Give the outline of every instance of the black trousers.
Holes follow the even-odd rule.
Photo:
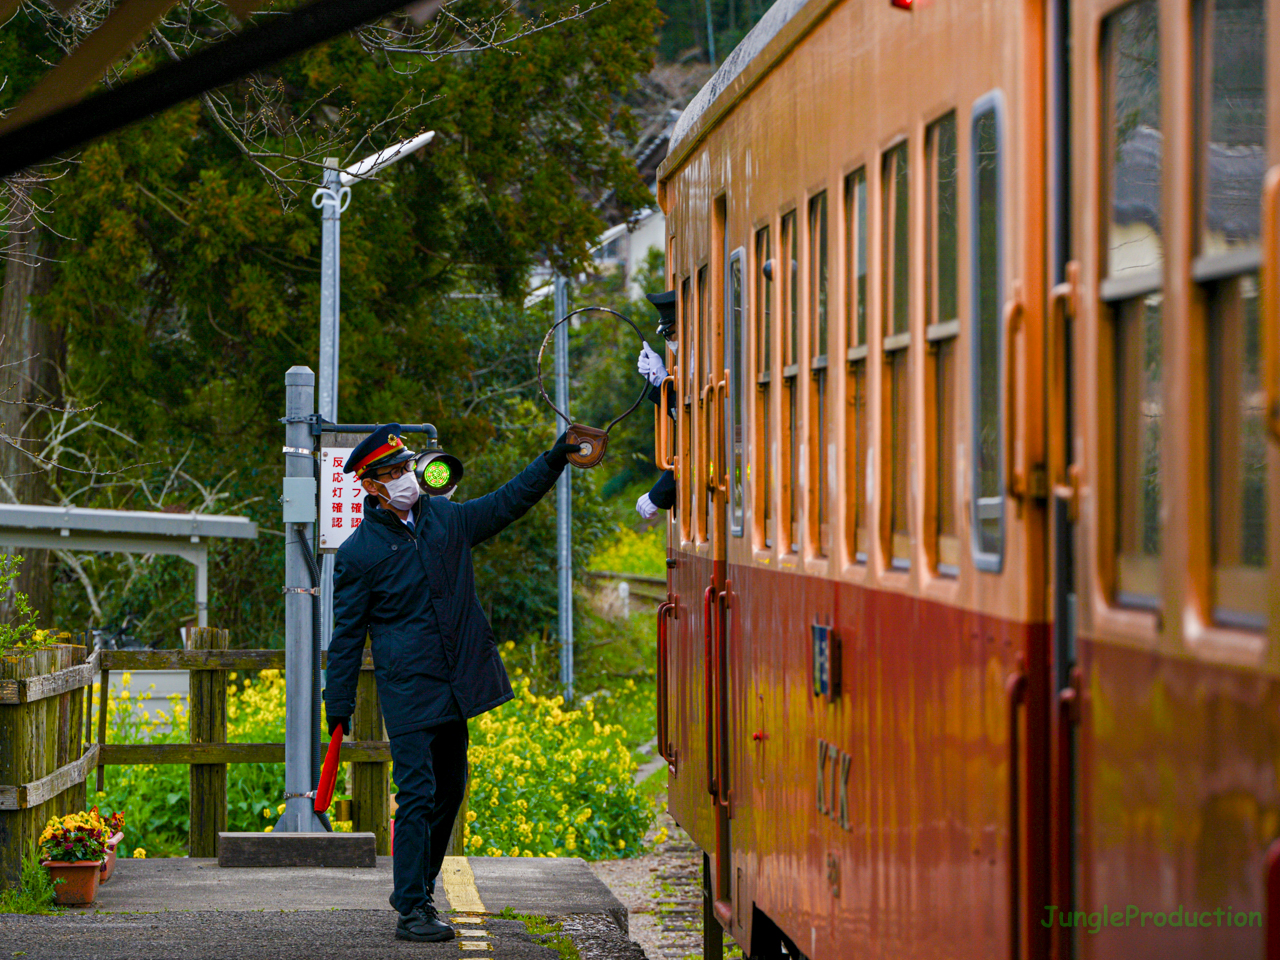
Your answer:
[[[391,903],[400,913],[405,914],[430,902],[459,807],[466,792],[468,772],[467,758],[468,732],[466,723],[460,720],[421,730],[390,737],[394,779],[398,788],[393,857],[394,886]]]

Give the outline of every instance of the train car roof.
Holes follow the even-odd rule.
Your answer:
[[[746,76],[749,67],[760,59],[773,40],[784,33],[784,29],[808,6],[815,8],[815,13],[825,10],[835,0],[776,0],[761,19],[733,50],[708,82],[702,87],[682,113],[673,131],[667,158],[659,169],[659,179],[664,178],[698,140],[698,136],[717,116],[710,108],[732,87],[739,86],[738,95],[755,80],[755,76]],[[773,52],[775,57],[784,52],[786,45]],[[745,81],[742,85],[734,84],[741,78]]]

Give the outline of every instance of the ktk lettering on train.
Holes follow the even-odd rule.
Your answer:
[[[851,756],[830,743],[819,738],[817,761],[817,807],[820,812],[834,820],[845,830],[851,830],[848,806],[848,784],[852,760]]]
[[[1113,912],[1105,905],[1101,910],[1088,913],[1082,911],[1064,912],[1056,905],[1049,905],[1044,908],[1047,914],[1040,922],[1046,928],[1058,927],[1079,929],[1095,935],[1107,927],[1125,928],[1134,927],[1148,928],[1148,923],[1156,928],[1262,927],[1262,916],[1260,912],[1234,912],[1229,908],[1218,908],[1212,911],[1187,910],[1181,906],[1170,912],[1141,911],[1139,907],[1131,904]]]

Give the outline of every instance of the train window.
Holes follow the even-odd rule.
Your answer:
[[[730,255],[728,267],[726,306],[726,332],[729,358],[728,410],[724,412],[728,422],[727,437],[728,479],[730,534],[741,538],[745,532],[745,499],[744,426],[746,419],[746,395],[744,390],[745,342],[745,325],[743,320],[744,278],[745,251],[739,248]]]
[[[1117,311],[1116,336],[1116,528],[1117,542],[1116,601],[1124,605],[1154,607],[1160,594],[1161,504],[1160,462],[1163,404],[1162,381],[1162,295],[1157,293],[1124,301]]]
[[[1105,299],[1115,299],[1124,294],[1141,295],[1159,287],[1163,256],[1161,201],[1163,139],[1160,112],[1160,59],[1157,0],[1138,0],[1106,18],[1104,31],[1107,92],[1110,104],[1108,120],[1109,142],[1105,156],[1109,157],[1109,213],[1107,241],[1107,281],[1101,290]]]
[[[809,524],[809,542],[814,556],[828,556],[830,547],[829,494],[828,476],[830,452],[829,438],[828,355],[828,275],[828,202],[825,190],[811,199],[809,205],[809,280],[810,382],[809,493],[810,497]]]
[[[926,335],[930,348],[930,361],[927,379],[933,451],[930,502],[932,516],[931,553],[936,571],[946,575],[957,575],[960,549],[957,527],[955,453],[956,439],[956,341],[960,328],[958,309],[958,224],[957,145],[955,113],[950,113],[930,126],[927,139],[926,284]]]
[[[691,294],[690,278],[686,276],[681,280],[679,306],[679,366],[682,371],[683,401],[678,412],[680,417],[678,478],[677,491],[680,504],[679,514],[682,539],[687,542],[693,536],[690,524],[691,506],[691,495],[695,466],[691,456],[692,446],[692,430],[693,364]]]
[[[1000,571],[1003,559],[1005,507],[1004,503],[1001,404],[1001,329],[1003,294],[1002,274],[1003,250],[1002,224],[1001,101],[998,95],[989,95],[976,103],[972,120],[971,148],[973,237],[971,294],[974,329],[971,364],[973,368],[972,401],[973,439],[973,543],[975,567],[988,571]]]
[[[1268,598],[1266,530],[1267,474],[1267,446],[1260,357],[1257,273],[1248,273],[1216,283],[1210,303],[1212,327],[1208,338],[1210,371],[1209,416],[1214,617],[1223,624],[1250,629],[1265,629]]]
[[[1162,284],[1163,250],[1161,196],[1163,178],[1158,0],[1138,0],[1107,17],[1103,26],[1103,61],[1106,102],[1104,117],[1108,204],[1105,275],[1100,291],[1109,304],[1114,327],[1115,467],[1115,600],[1119,604],[1152,608],[1158,605],[1160,590],[1161,431],[1163,418],[1162,369]]]
[[[909,360],[909,191],[907,142],[903,142],[885,153],[882,159],[882,274],[883,346],[887,376],[885,434],[888,455],[883,458],[884,474],[883,488],[890,493],[884,517],[886,524],[886,550],[893,568],[906,569],[910,566],[909,487],[909,403],[910,399]]]
[[[928,127],[928,207],[926,225],[927,232],[926,315],[928,325],[932,326],[958,319],[958,231],[957,142],[955,113],[950,113]]]
[[[846,434],[853,433],[846,440],[846,538],[855,562],[866,563],[869,550],[867,519],[867,356],[866,325],[868,240],[866,168],[860,168],[846,177],[845,190],[846,312],[848,328],[848,367],[846,391]]]
[[[811,356],[815,360],[826,358],[828,350],[828,213],[827,195],[825,191],[811,199],[809,206],[809,237],[810,271],[809,279]]]
[[[766,226],[756,233],[756,267],[754,291],[756,396],[755,433],[752,455],[757,466],[753,510],[757,532],[757,544],[770,549],[773,544],[772,457],[773,453],[771,390],[772,368],[772,306],[774,266],[771,259],[772,255],[770,228]]]
[[[783,426],[785,433],[785,488],[783,492],[784,530],[790,553],[799,553],[800,547],[798,497],[799,493],[798,408],[798,293],[796,279],[796,261],[798,250],[798,236],[796,226],[796,215],[793,210],[782,218],[780,250],[784,266],[781,271],[782,299],[786,313],[786,331],[783,338],[785,404]]]
[[[1258,295],[1259,235],[1262,183],[1266,168],[1266,25],[1264,0],[1204,0],[1200,7],[1199,40],[1202,98],[1199,131],[1201,201],[1200,250],[1193,271],[1204,286],[1209,390],[1209,442],[1213,617],[1223,624],[1249,629],[1265,629],[1268,591],[1266,533],[1267,449],[1260,361]]]
[[[1205,0],[1201,7],[1200,42],[1202,53],[1202,92],[1200,151],[1202,193],[1199,271],[1209,269],[1211,259],[1239,251],[1238,262],[1257,265],[1262,183],[1267,166],[1265,143],[1266,123],[1266,21],[1264,0]],[[1222,263],[1221,267],[1232,272],[1230,263]]]
[[[699,398],[699,424],[700,437],[696,487],[698,521],[698,541],[707,541],[710,536],[709,519],[713,496],[710,486],[712,465],[711,461],[715,458],[714,441],[710,428],[713,398],[709,397],[710,371],[710,338],[709,329],[711,325],[709,294],[707,283],[708,267],[704,265],[697,271],[696,288],[697,385],[700,389]]]

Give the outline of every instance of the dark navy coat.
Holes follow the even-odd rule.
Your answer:
[[[490,627],[475,592],[471,549],[525,514],[555,484],[560,472],[540,455],[512,480],[488,495],[456,504],[442,497],[421,497],[413,509],[414,531],[372,497],[365,498],[365,522],[337,549],[334,578],[334,621],[326,674],[325,702],[329,716],[352,715],[366,633],[372,642],[377,687],[388,734],[393,736],[455,719],[469,719],[514,697]]]

